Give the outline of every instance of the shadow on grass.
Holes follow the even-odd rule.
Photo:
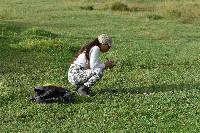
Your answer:
[[[16,43],[18,43],[21,39],[20,33],[27,29],[30,25],[26,23],[14,21],[1,21],[0,24],[0,40],[1,44],[0,46],[3,47],[9,47],[9,44]]]
[[[22,23],[23,22],[9,21],[1,21],[0,24],[0,58],[1,62],[0,63],[0,67],[5,69],[6,70],[7,70],[6,67],[12,68],[12,70],[16,70],[18,68],[17,65],[20,65],[21,69],[24,65],[24,67],[30,66],[29,67],[34,65],[37,66],[46,65],[48,64],[46,63],[52,63],[52,60],[55,61],[54,67],[58,62],[62,62],[62,64],[66,63],[75,53],[80,48],[74,46],[68,45],[64,45],[68,43],[64,40],[65,41],[59,41],[59,35],[41,29],[35,28],[30,28],[31,26],[30,24]],[[0,71],[3,73],[7,72],[1,69]]]
[[[13,21],[1,21],[0,24],[0,83],[2,90],[0,91],[5,94],[0,98],[0,102],[5,105],[10,102],[18,100],[18,94],[24,94],[19,98],[25,98],[30,93],[31,89],[26,88],[38,83],[42,83],[46,81],[59,82],[64,83],[62,76],[67,74],[63,72],[68,68],[68,62],[77,51],[78,51],[79,47],[72,46],[67,44],[69,43],[65,41],[58,42],[60,36],[58,36],[50,32],[40,29],[29,28],[31,27],[31,25],[24,23]],[[36,47],[18,46],[21,45],[26,45],[26,42],[30,42],[36,43]],[[56,42],[60,43],[59,46],[53,45],[58,43]],[[10,93],[11,90],[15,90],[14,93]],[[38,42],[41,45],[37,47]],[[15,96],[17,93],[17,97]]]
[[[172,91],[172,92],[176,91],[191,90],[196,89],[200,90],[200,84],[194,84],[190,83],[186,84],[187,83],[183,83],[179,84],[168,84],[154,85],[147,87],[143,86],[139,87],[127,88],[122,88],[116,89],[104,88],[104,89],[99,91],[98,94],[108,94],[112,95],[123,94],[146,94],[148,95],[154,93],[164,92],[168,92]]]

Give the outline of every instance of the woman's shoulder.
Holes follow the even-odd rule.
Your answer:
[[[100,48],[97,46],[93,46],[90,51],[90,53],[96,53],[96,54],[100,52]]]
[[[98,46],[94,46],[90,49],[92,50],[96,50],[94,51],[98,50],[99,52],[100,48]]]

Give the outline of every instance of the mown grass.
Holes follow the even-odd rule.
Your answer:
[[[158,0],[147,1],[143,0],[139,1],[132,11],[113,11],[109,8],[105,10],[105,7],[109,7],[116,1],[94,1],[88,0],[80,1],[60,0],[56,1],[52,0],[33,0],[16,0],[10,1],[4,0],[0,0],[0,106],[0,132],[112,132],[199,132],[200,100],[199,94],[200,68],[199,35],[200,28],[197,22],[184,23],[178,18],[165,17],[161,12],[155,12],[154,8],[164,4]],[[80,46],[91,40],[101,33],[106,33],[112,35],[117,47],[109,53],[102,57],[103,62],[108,58],[115,60],[117,65],[115,69],[106,71],[104,78],[96,85],[92,89],[95,95],[91,98],[87,98],[76,96],[76,102],[72,104],[55,103],[51,104],[43,105],[32,103],[27,98],[34,93],[32,88],[37,85],[54,84],[66,87],[70,90],[74,92],[74,88],[68,83],[66,74],[69,66],[68,62],[72,59],[75,52],[79,50]],[[86,7],[89,5],[94,5],[94,10],[83,10],[79,7]],[[162,16],[161,20],[147,15],[155,15],[153,14]],[[130,7],[134,1],[122,1]],[[184,1],[181,5],[185,5],[189,1]]]

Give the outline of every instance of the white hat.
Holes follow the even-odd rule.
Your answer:
[[[111,37],[105,34],[102,34],[98,36],[98,41],[102,44],[107,44],[111,47],[115,47],[115,44],[114,46],[113,41]]]

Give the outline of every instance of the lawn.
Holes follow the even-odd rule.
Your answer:
[[[200,131],[200,22],[200,3],[196,0],[177,0],[164,2],[161,0],[125,0],[121,1],[128,7],[128,10],[112,10],[112,6],[115,1],[79,0],[0,0],[0,133],[31,132],[37,133],[74,132],[83,133],[106,132],[119,133],[148,132],[172,132],[191,133]],[[117,47],[113,49],[107,54],[102,54],[101,59],[103,63],[107,58],[112,59],[116,62],[116,67],[111,70],[107,70],[102,80],[92,88],[94,96],[88,98],[77,95],[73,87],[67,80],[67,72],[70,64],[69,63],[81,46],[103,33],[111,35]],[[52,84],[65,87],[73,93],[75,93],[76,99],[75,103],[68,103],[36,104],[29,101],[29,96],[34,95],[33,86]],[[180,5],[179,9],[176,5]]]

